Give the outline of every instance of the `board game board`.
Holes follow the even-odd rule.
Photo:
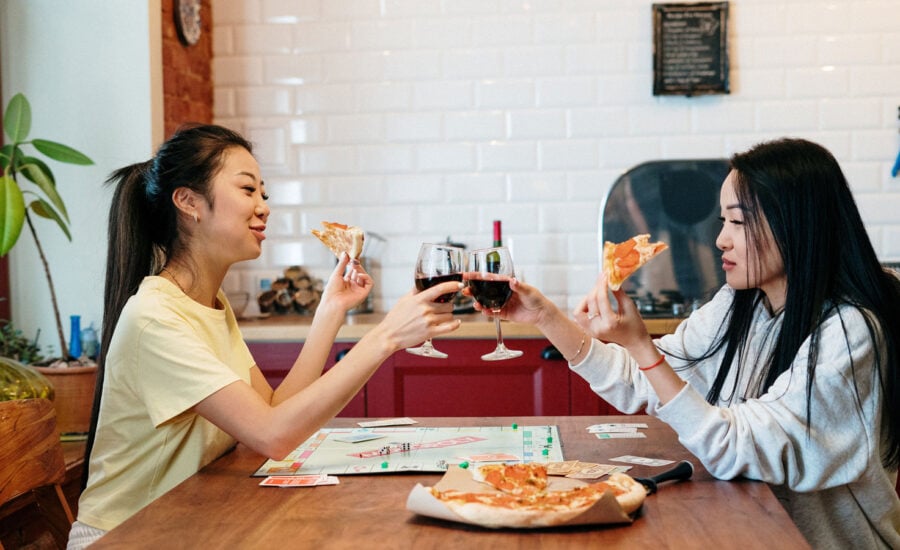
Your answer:
[[[258,476],[321,474],[337,475],[391,473],[407,471],[443,472],[452,464],[498,461],[557,462],[564,461],[557,426],[423,427],[392,426],[394,427],[321,429],[282,461],[268,460],[252,475]]]

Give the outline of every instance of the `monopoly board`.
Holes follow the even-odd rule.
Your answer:
[[[557,462],[564,461],[557,426],[434,427],[392,426],[394,427],[321,429],[282,461],[268,460],[252,475],[257,476],[324,474],[337,475],[391,473],[408,471],[443,472],[452,464],[505,461],[540,462]]]

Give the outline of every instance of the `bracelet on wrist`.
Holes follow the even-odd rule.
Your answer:
[[[663,363],[666,359],[664,355],[661,355],[659,359],[657,361],[650,365],[646,367],[642,367],[638,366],[638,369],[642,371],[648,371],[657,367]]]
[[[581,353],[583,349],[587,339],[587,334],[584,332],[582,332],[582,339],[578,349],[572,357],[571,359],[563,358],[570,363],[576,359]]]

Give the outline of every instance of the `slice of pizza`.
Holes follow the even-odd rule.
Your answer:
[[[621,243],[616,244],[608,241],[604,243],[603,254],[603,270],[607,275],[610,290],[618,290],[626,279],[655,256],[669,247],[663,242],[649,243],[649,234],[641,234],[633,237]]]
[[[347,252],[351,259],[358,259],[362,252],[364,243],[364,232],[360,227],[333,222],[322,221],[322,225],[324,229],[320,230],[313,229],[312,233],[333,252],[339,258],[342,252]]]

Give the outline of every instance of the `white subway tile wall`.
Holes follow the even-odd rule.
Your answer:
[[[520,276],[542,288],[560,306],[571,309],[591,287],[598,271],[598,213],[609,187],[622,172],[642,162],[661,159],[726,157],[759,141],[787,135],[804,137],[827,145],[840,160],[852,184],[877,251],[884,261],[900,260],[900,179],[889,175],[900,144],[898,109],[900,100],[900,3],[895,0],[731,0],[729,26],[731,94],[693,97],[652,96],[652,0],[216,0],[214,11],[215,121],[243,132],[255,143],[273,210],[262,257],[235,267],[226,282],[228,289],[258,290],[260,279],[277,277],[287,265],[304,265],[321,278],[329,275],[334,260],[309,232],[325,219],[357,224],[386,239],[369,250],[368,264],[376,278],[374,307],[384,311],[412,287],[413,265],[420,242],[450,239],[474,247],[490,245],[492,220],[503,220],[504,241],[512,250]]]

